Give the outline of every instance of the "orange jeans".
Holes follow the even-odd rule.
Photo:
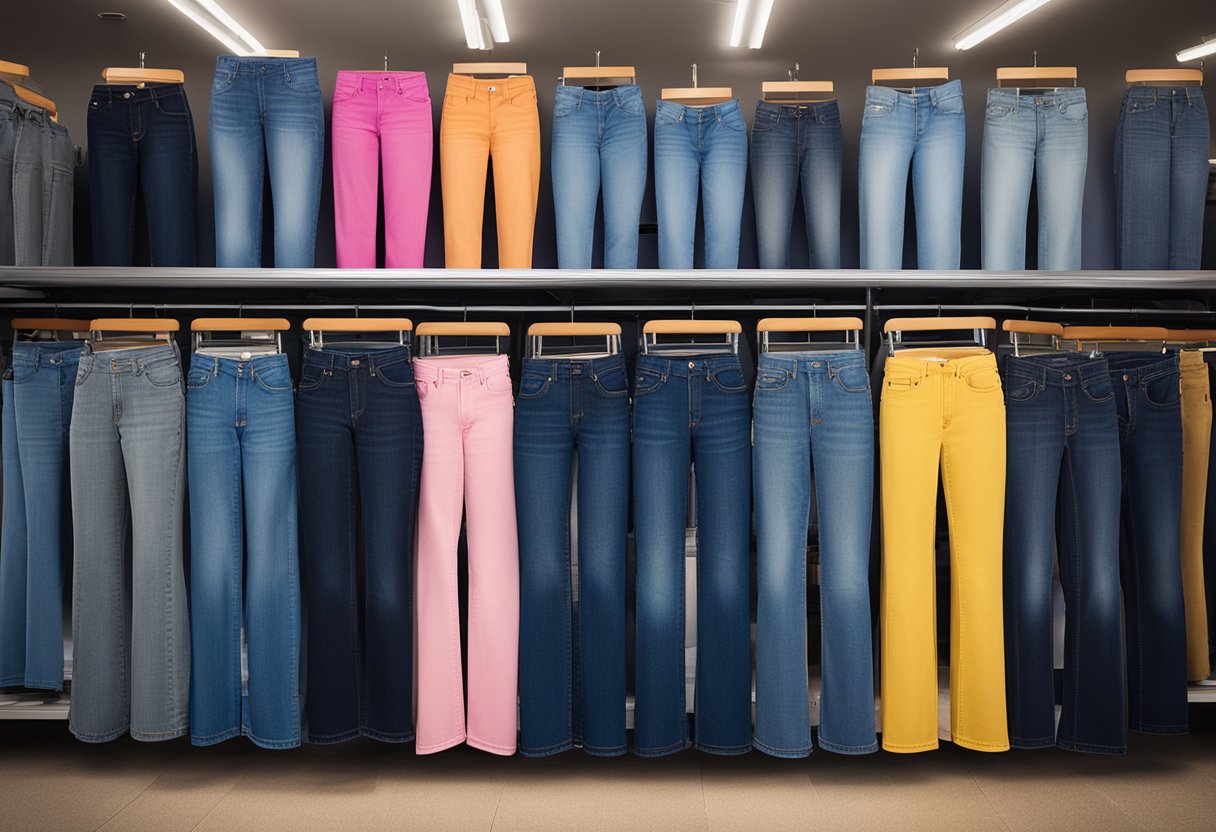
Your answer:
[[[488,158],[493,158],[494,188],[500,268],[530,268],[540,179],[540,132],[535,85],[530,75],[488,80],[452,74],[448,78],[440,129],[440,167],[445,236],[446,267],[474,269],[482,268],[482,229]]]
[[[1208,370],[1202,353],[1194,351],[1180,351],[1183,450],[1183,500],[1181,522],[1181,558],[1187,638],[1188,680],[1195,681],[1209,677],[1208,627],[1203,559],[1203,538],[1210,445],[1213,417]]]

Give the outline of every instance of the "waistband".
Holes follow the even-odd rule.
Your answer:
[[[384,85],[390,85],[399,92],[412,91],[425,91],[429,93],[425,72],[409,71],[393,71],[387,72],[340,70],[337,74],[336,81],[338,85],[349,85],[360,89],[371,90],[380,89]]]
[[[79,362],[84,345],[81,341],[39,342],[35,343],[16,341],[13,346],[11,362],[12,366],[38,367],[43,366],[74,366]]]
[[[79,361],[81,367],[95,373],[102,372],[113,374],[141,374],[148,369],[168,365],[180,366],[180,355],[176,342],[165,346],[143,347],[95,352],[92,347],[86,344],[82,350]]]
[[[756,113],[766,112],[777,116],[800,117],[804,118],[816,116],[820,114],[835,114],[839,112],[839,103],[837,99],[803,104],[780,104],[761,100],[757,102]]]
[[[1190,103],[1206,101],[1201,86],[1160,87],[1133,86],[1126,89],[1124,93],[1124,101],[1137,100],[1150,100],[1155,101],[1163,98],[1184,101]]]
[[[1026,94],[1019,94],[1015,89],[1005,88],[989,88],[987,98],[989,104],[997,103],[1012,106],[1051,106],[1065,105],[1085,102],[1087,98],[1086,90],[1081,87],[1069,87],[1042,93]]]
[[[1193,371],[1206,372],[1207,367],[1204,356],[1205,354],[1195,350],[1180,350],[1178,354],[1180,370],[1185,371]]]
[[[794,371],[799,370],[806,372],[817,370],[832,372],[851,367],[866,368],[866,359],[863,350],[836,350],[832,351],[777,353],[761,353],[758,363],[759,367]]]
[[[559,83],[556,87],[556,98],[571,100],[578,102],[586,101],[599,103],[611,100],[616,103],[621,103],[632,100],[642,100],[643,96],[641,88],[636,84],[631,84],[605,89],[592,89],[584,87],[570,86]]]
[[[595,376],[615,370],[625,371],[624,356],[617,355],[594,359],[528,358],[522,362],[522,372],[542,373],[553,379],[562,379]]]
[[[49,126],[66,135],[67,129],[53,120],[45,109],[32,104],[17,96],[13,90],[6,84],[0,82],[0,104],[6,104],[8,112],[6,116],[11,119],[24,118],[43,126]]]
[[[461,356],[441,358],[416,358],[413,365],[416,380],[425,383],[432,383],[437,386],[445,382],[454,383],[475,379],[479,383],[483,383],[490,377],[509,377],[509,365],[507,355],[491,356]]]
[[[94,86],[91,96],[91,100],[106,101],[124,100],[129,102],[138,103],[146,101],[153,101],[174,96],[186,96],[184,85],[179,83],[157,83],[148,85],[142,88],[136,85],[113,85],[99,84]]]
[[[210,374],[216,376],[222,374],[235,377],[239,371],[251,366],[255,372],[269,369],[278,366],[286,366],[288,362],[287,356],[282,354],[259,356],[248,359],[241,359],[217,356],[205,355],[195,353],[191,355],[190,366],[192,371],[196,369],[206,370]]]
[[[972,352],[962,352],[955,357],[931,360],[927,357],[915,357],[919,355],[926,356],[940,351],[909,349],[887,358],[884,368],[885,373],[896,371],[901,374],[925,377],[939,375],[961,377],[979,371],[996,369],[995,356],[989,351],[976,349]]]
[[[535,82],[531,75],[513,76],[502,79],[482,79],[465,75],[449,74],[447,80],[447,91],[452,92],[459,92],[475,94],[497,91],[505,91],[510,94],[526,90],[535,90]]]
[[[1124,375],[1142,380],[1150,379],[1166,373],[1179,371],[1179,359],[1177,355],[1165,355],[1154,353],[1129,351],[1125,352],[1110,352],[1105,354],[1111,375]]]
[[[1105,357],[1091,358],[1083,354],[1079,355],[1066,353],[1057,355],[1027,356],[1010,356],[1005,363],[1006,376],[1038,381],[1043,384],[1061,387],[1066,387],[1098,379],[1106,379],[1109,375],[1109,366]]]
[[[637,358],[637,369],[646,369],[657,372],[664,377],[692,377],[704,374],[711,374],[722,369],[742,369],[738,355],[711,355],[691,356],[669,359],[653,355],[639,354]]]
[[[303,364],[330,370],[364,370],[373,371],[379,368],[394,365],[410,359],[410,348],[405,345],[378,350],[362,350],[358,347],[340,348],[306,349]]]
[[[255,75],[262,71],[291,73],[311,71],[315,72],[317,68],[316,57],[279,58],[260,56],[244,56],[222,55],[217,58],[217,71],[240,75]]]
[[[688,119],[703,121],[707,121],[711,119],[719,119],[727,115],[737,112],[742,112],[737,98],[727,102],[710,106],[696,107],[663,100],[659,100],[656,105],[656,112],[665,111],[681,120]]]
[[[934,105],[963,96],[962,82],[958,78],[940,85],[921,88],[917,88],[914,94],[883,86],[867,86],[867,101],[874,103],[884,103],[895,105],[902,103],[910,105],[915,105],[924,100]]]

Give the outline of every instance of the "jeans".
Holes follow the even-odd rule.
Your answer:
[[[264,168],[268,166],[274,218],[274,265],[281,268],[308,268],[313,267],[325,147],[324,112],[315,58],[281,58],[219,56],[213,83],[210,113],[210,136],[215,198],[216,266],[255,268],[261,266]]]
[[[838,269],[840,265],[842,154],[842,132],[838,102],[833,100],[809,105],[780,105],[762,101],[758,103],[751,130],[751,167],[760,267],[767,269],[788,269],[790,265],[790,242],[795,200],[800,188],[805,216],[811,268]]]
[[[2,384],[3,400],[3,508],[0,542],[0,687],[24,685],[26,670],[26,636],[28,557],[25,502],[16,427],[12,367],[5,370]]]
[[[1199,681],[1207,679],[1211,672],[1207,633],[1208,628],[1203,560],[1203,535],[1212,425],[1212,409],[1210,383],[1203,353],[1190,350],[1179,352],[1181,384],[1181,400],[1183,455],[1183,498],[1180,529],[1182,574],[1186,628],[1188,680]]]
[[[426,443],[422,469],[416,561],[418,733],[417,754],[434,753],[466,741],[468,745],[494,754],[511,755],[516,749],[520,606],[518,542],[512,459],[513,398],[506,356],[469,356],[415,361]],[[457,568],[462,507],[466,516],[468,549],[467,714],[464,706]]]
[[[600,91],[558,84],[553,116],[552,171],[559,268],[591,268],[597,203],[602,187],[604,224],[604,267],[610,269],[633,269],[637,267],[641,207],[646,186],[648,159],[648,134],[645,107],[641,90],[636,84]]]
[[[191,628],[193,652],[191,684],[191,734],[194,745],[211,745],[244,733],[260,747],[292,748],[300,743],[300,584],[298,538],[296,450],[292,380],[285,354],[242,360],[194,354],[187,378],[188,471],[191,524]],[[247,647],[248,690],[242,691],[242,634]]]
[[[514,434],[515,488],[520,548],[520,749],[526,756],[546,756],[581,744],[586,752],[602,757],[623,753],[626,748],[626,553],[628,521],[630,427],[627,374],[621,356],[596,359],[527,359],[523,365]],[[577,454],[578,600],[572,598],[570,506],[574,478],[571,459]]]
[[[736,100],[708,107],[691,107],[660,100],[657,104],[654,129],[655,187],[659,232],[659,263],[661,268],[690,269],[694,268],[694,245],[698,197],[700,193],[704,223],[705,267],[711,269],[733,269],[738,267],[741,224],[747,173],[747,126]]]
[[[1035,96],[995,88],[989,90],[984,127],[981,192],[982,266],[985,270],[1021,270],[1026,268],[1026,228],[1032,180],[1038,181],[1038,270],[1081,270],[1082,258],[1082,211],[1088,150],[1088,113],[1085,89],[1076,88]]]
[[[684,750],[689,743],[685,701],[685,533],[690,462],[695,465],[697,524],[696,561],[697,638],[695,701],[697,749],[716,754],[741,754],[751,749],[750,562],[750,415],[746,385],[737,355],[670,359],[642,354],[637,360],[634,405],[633,478],[636,549],[636,641],[635,752],[641,756],[659,756]]]
[[[17,98],[9,87],[0,83],[0,181],[0,225],[0,265],[37,266],[70,266],[74,263],[73,228],[74,171],[77,153],[66,128],[50,119],[46,111]]]
[[[902,268],[906,196],[909,166],[911,170],[916,223],[918,267],[922,269],[953,270],[960,268],[962,203],[965,145],[965,124],[961,81],[955,80],[934,88],[920,89],[913,94],[877,86],[868,87],[859,149],[859,190],[861,250],[861,268],[894,270]]]
[[[1199,87],[1166,88],[1131,87],[1126,90],[1117,123],[1115,153],[1116,252],[1119,269],[1200,269],[1202,256],[1204,211],[1207,191],[1210,123],[1203,92]]]
[[[188,267],[196,265],[197,152],[193,118],[182,84],[153,84],[143,88],[125,85],[95,85],[88,109],[89,168],[94,266],[130,266],[133,262],[137,194],[142,190],[146,211],[151,266]]]
[[[163,740],[185,735],[189,726],[190,635],[183,558],[183,506],[185,499],[185,405],[179,355],[175,344],[95,353],[87,346],[80,357],[70,431],[73,528],[82,530],[74,540],[73,634],[74,652],[70,731],[84,742],[105,742],[129,731],[136,740]]]
[[[1207,470],[1205,494],[1206,494],[1202,545],[1202,564],[1204,573],[1207,578],[1204,583],[1209,661],[1216,652],[1216,465],[1210,464],[1211,460],[1216,459],[1216,430],[1213,430],[1209,447],[1209,463]],[[1203,354],[1209,377],[1209,390],[1216,389],[1216,381],[1213,377],[1216,372],[1216,353],[1208,352]]]
[[[383,173],[383,188],[386,268],[422,268],[431,182],[433,138],[431,104],[424,72],[375,72],[339,71],[334,94],[332,127],[337,265],[341,268],[376,268],[376,241],[381,169]]]
[[[81,343],[72,341],[35,343],[19,341],[14,344],[12,359],[14,412],[23,494],[26,517],[27,566],[24,687],[62,690],[64,681],[63,597],[65,576],[70,573],[72,539],[69,458],[69,431]]]
[[[12,88],[0,82],[0,266],[10,266],[15,264],[15,245],[16,205],[17,195],[13,187],[14,156],[17,138],[20,127],[18,105],[19,100]]]
[[[1180,564],[1183,457],[1178,357],[1139,352],[1107,354],[1118,409],[1123,496],[1121,566],[1127,658],[1129,726],[1138,732],[1166,734],[1187,733],[1188,727],[1186,626]]]
[[[482,267],[482,227],[486,198],[487,161],[493,160],[494,202],[496,207],[499,268],[510,269],[531,268],[541,165],[541,140],[535,85],[531,76],[518,76],[500,80],[485,80],[450,73],[442,109],[439,143],[445,242],[445,265],[449,268],[478,269]]]
[[[987,350],[959,350],[941,358],[940,351],[905,350],[886,359],[880,410],[882,505],[882,628],[881,687],[883,748],[898,753],[926,751],[938,747],[938,675],[935,530],[939,468],[950,524],[950,656],[951,740],[957,745],[979,751],[1003,751],[1009,748],[1006,703],[1001,580],[1006,458],[1005,409],[995,359]]]
[[[819,519],[820,611],[822,634],[822,680],[819,743],[823,749],[851,755],[876,751],[869,571],[874,469],[874,426],[869,380],[863,351],[820,353],[764,353],[760,358],[756,384],[753,463],[757,543],[756,721],[755,748],[778,757],[802,757],[811,751],[807,666],[807,530],[810,520],[812,468]]]
[[[1123,636],[1120,614],[1118,517],[1120,510],[1120,453],[1115,398],[1106,361],[1075,354],[1011,357],[1006,361],[1007,457],[1004,577],[1006,681],[1011,745],[1019,748],[1060,747],[1077,751],[1117,754],[1126,752],[1126,713]],[[1052,568],[1057,552],[1065,606],[1063,706],[1057,736],[1053,674]]]
[[[302,539],[307,593],[307,713],[309,742],[338,743],[361,735],[387,742],[410,742],[413,738],[413,659],[412,554],[423,437],[408,347],[396,347],[372,352],[355,348],[308,349],[304,357],[296,410]]]

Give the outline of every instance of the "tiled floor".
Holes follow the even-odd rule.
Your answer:
[[[361,741],[337,747],[307,747],[291,752],[265,752],[240,741],[198,750],[181,741],[150,745],[125,740],[97,747],[71,740],[62,722],[0,722],[0,830],[18,832],[97,830],[305,832],[309,830],[570,830],[577,832],[600,830],[838,830],[1045,830],[1072,832],[1158,829],[1185,832],[1216,829],[1216,732],[1205,731],[1182,737],[1134,737],[1127,758],[1092,757],[1053,750],[985,755],[945,745],[938,752],[911,756],[884,754],[852,758],[817,752],[805,761],[774,760],[757,753],[735,758],[716,758],[693,752],[659,760],[589,758],[577,752],[543,760],[505,759],[462,748],[420,759],[407,748]]]

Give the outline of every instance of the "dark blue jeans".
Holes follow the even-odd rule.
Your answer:
[[[1178,357],[1139,352],[1107,354],[1119,417],[1123,491],[1123,539],[1121,563],[1127,657],[1129,727],[1144,733],[1174,734],[1188,732],[1186,637],[1180,554],[1182,482],[1182,435]]]
[[[307,735],[312,743],[336,743],[362,735],[388,742],[413,741],[413,684],[413,545],[423,444],[420,411],[408,347],[371,352],[339,349],[309,350],[305,356],[298,393],[297,427],[300,498],[307,607]]]
[[[690,462],[695,466],[697,531],[696,554],[697,633],[695,703],[697,749],[718,754],[741,754],[751,749],[751,676],[749,591],[750,509],[750,416],[747,389],[737,356],[707,356],[673,359],[644,355],[638,357],[634,398],[633,471],[636,550],[636,647],[635,752],[642,756],[659,756],[683,750],[689,744],[685,700],[685,536]]]
[[[819,746],[848,755],[874,752],[877,748],[873,688],[873,653],[870,608],[869,565],[874,469],[874,421],[865,356],[861,350],[845,352],[761,355],[757,377],[754,434],[754,485],[757,539],[756,748],[778,757],[802,757],[811,751],[807,663],[807,532],[810,516],[813,470],[818,511],[823,683],[820,708]]]
[[[132,85],[96,85],[88,108],[89,174],[94,266],[126,266],[133,265],[137,194],[142,190],[146,209],[151,267],[188,267],[196,265],[197,153],[193,119],[182,84],[153,84],[141,89]]]
[[[1006,364],[1007,472],[1004,575],[1006,667],[1010,743],[1017,748],[1038,748],[1057,744],[1070,750],[1118,754],[1126,752],[1126,691],[1119,583],[1120,438],[1115,397],[1106,360],[1073,354],[1009,358]],[[1052,569],[1057,553],[1066,606],[1063,706],[1057,735],[1054,711]]]
[[[516,500],[520,546],[520,751],[527,756],[546,756],[581,744],[586,752],[599,756],[622,754],[626,748],[625,552],[628,527],[629,433],[628,381],[623,359],[618,356],[594,360],[525,360],[516,410],[514,445]],[[572,600],[570,509],[573,455],[577,453],[578,602]]]

